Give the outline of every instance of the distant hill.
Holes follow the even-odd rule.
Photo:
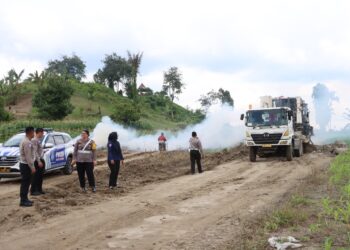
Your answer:
[[[100,84],[76,83],[72,83],[74,89],[74,93],[71,99],[71,103],[75,106],[73,113],[65,118],[64,122],[90,119],[98,121],[103,116],[110,116],[118,104],[129,102],[132,100],[118,94],[112,90]],[[174,103],[174,118],[171,117],[170,106],[170,100],[159,95],[152,95],[139,96],[139,105],[141,109],[141,118],[139,122],[138,128],[145,131],[151,131],[160,129],[175,130],[183,128],[191,124],[199,123],[204,118],[201,113],[188,110]],[[15,115],[16,120],[26,120],[35,118],[36,111],[32,108],[32,97],[39,85],[32,83],[22,83],[20,86],[20,93],[17,104],[5,108]]]

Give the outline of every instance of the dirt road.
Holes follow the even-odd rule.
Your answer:
[[[156,249],[220,249],[240,233],[242,225],[246,220],[258,217],[265,211],[271,209],[305,178],[314,173],[316,169],[329,165],[331,158],[324,153],[312,153],[290,162],[274,158],[263,159],[253,164],[248,162],[244,153],[240,149],[223,153],[209,154],[205,161],[207,169],[203,174],[188,175],[187,152],[171,152],[164,154],[151,154],[142,159],[131,160],[122,172],[121,183],[124,187],[115,191],[106,190],[103,186],[108,173],[103,166],[97,172],[99,190],[97,194],[83,194],[79,192],[76,176],[55,176],[46,180],[48,194],[35,200],[36,207],[24,209],[18,207],[17,191],[18,183],[2,183],[0,187],[1,193],[0,210],[0,246],[4,249]]]

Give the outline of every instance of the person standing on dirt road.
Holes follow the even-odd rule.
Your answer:
[[[120,168],[120,165],[124,166],[124,159],[119,141],[118,140],[118,136],[117,132],[113,132],[109,134],[107,147],[108,149],[108,165],[111,171],[109,181],[109,187],[110,189],[114,189],[118,185],[117,181]]]
[[[44,135],[44,129],[42,128],[36,128],[35,133],[35,137],[31,140],[33,145],[35,160],[34,164],[36,171],[32,179],[32,182],[30,191],[32,196],[35,196],[45,194],[42,189],[43,180],[43,176],[45,171],[45,163],[43,159],[42,160],[43,153],[43,149],[41,143],[42,143],[42,139]]]
[[[192,136],[189,141],[190,160],[191,162],[191,173],[194,174],[195,174],[195,166],[197,162],[198,172],[201,173],[203,172],[201,163],[201,159],[203,156],[203,152],[202,145],[200,140],[197,136],[197,134],[196,132],[192,132]]]
[[[165,138],[163,131],[159,137],[158,136],[159,151],[166,151],[166,140],[167,142],[166,136]]]
[[[79,178],[80,186],[83,192],[86,192],[85,183],[85,172],[87,176],[90,188],[91,188],[92,192],[96,192],[95,180],[93,171],[95,166],[97,165],[96,156],[96,144],[93,140],[89,138],[89,131],[86,129],[84,129],[81,134],[81,138],[75,143],[74,148],[73,158],[72,165],[77,164],[77,170]]]
[[[22,141],[19,148],[20,152],[20,171],[21,175],[20,196],[20,206],[27,207],[33,206],[33,202],[28,199],[28,193],[31,182],[32,174],[36,173],[35,172],[34,160],[35,160],[32,140],[34,136],[34,128],[32,127],[27,127],[25,130],[25,137]]]

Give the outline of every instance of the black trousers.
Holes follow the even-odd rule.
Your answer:
[[[93,171],[94,167],[93,163],[91,162],[77,162],[77,170],[79,178],[80,186],[81,188],[85,188],[85,173],[86,173],[90,187],[95,187],[95,180]]]
[[[42,158],[41,161],[43,163],[43,167],[40,168],[37,161],[34,162],[35,167],[36,171],[32,178],[31,188],[30,191],[31,193],[38,192],[42,192],[43,177],[45,170],[45,163]]]
[[[32,174],[31,170],[28,164],[26,164],[20,163],[21,182],[20,189],[20,196],[21,202],[24,202],[29,200],[28,197],[28,193],[31,182]]]
[[[194,174],[195,172],[195,164],[197,164],[198,170],[199,174],[200,173],[204,172],[202,171],[201,160],[201,155],[199,151],[197,150],[191,150],[190,152],[191,168],[191,173]]]
[[[119,160],[115,160],[113,165],[110,161],[108,161],[108,165],[110,169],[110,171],[109,186],[116,187],[120,168],[120,162]]]

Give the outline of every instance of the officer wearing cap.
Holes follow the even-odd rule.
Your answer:
[[[33,145],[31,141],[33,139],[34,135],[34,128],[32,127],[27,127],[25,130],[25,137],[21,143],[20,146],[20,171],[21,175],[20,196],[20,206],[27,207],[33,206],[33,202],[28,199],[28,193],[31,182],[32,174],[34,174],[36,170],[35,169],[34,162],[35,158],[34,154]]]

